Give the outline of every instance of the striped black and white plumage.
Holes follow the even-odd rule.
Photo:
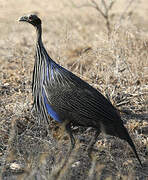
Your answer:
[[[20,17],[20,21],[25,21],[31,24],[36,28],[37,32],[37,37],[36,52],[34,69],[33,73],[32,92],[33,92],[34,104],[36,111],[48,122],[49,118],[48,117],[49,115],[59,123],[64,123],[66,129],[70,136],[72,147],[74,147],[75,141],[71,129],[71,124],[76,125],[88,127],[92,127],[96,129],[96,133],[91,142],[89,146],[89,151],[91,149],[101,131],[127,141],[133,150],[140,164],[142,165],[137,153],[135,146],[127,130],[124,126],[120,116],[115,108],[102,94],[87,83],[69,71],[59,65],[52,60],[47,53],[42,42],[41,34],[42,36],[41,20],[35,15],[31,15],[27,16]]]

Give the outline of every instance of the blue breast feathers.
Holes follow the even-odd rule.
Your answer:
[[[52,118],[58,122],[62,123],[61,122],[63,121],[61,121],[59,116],[52,108],[48,102],[47,98],[43,89],[43,96],[46,109],[48,113]]]

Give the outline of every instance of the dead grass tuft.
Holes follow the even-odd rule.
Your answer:
[[[142,10],[147,7],[147,3],[141,2],[134,2],[125,14],[121,21],[121,16],[128,4],[124,0],[120,1],[123,7],[116,2],[112,8],[108,18],[111,30],[109,39],[104,20],[95,10],[88,7],[78,8],[74,7],[71,2],[66,0],[60,1],[56,0],[52,3],[46,0],[42,2],[37,1],[38,5],[29,1],[22,1],[17,3],[13,0],[10,2],[2,1],[0,14],[2,15],[0,26],[1,39],[0,40],[0,110],[1,115],[0,120],[0,171],[1,179],[65,179],[146,179],[148,176],[148,164],[147,160],[148,156],[148,90],[148,48],[147,23],[144,19],[147,15],[147,11]],[[93,135],[93,130],[84,128],[74,128],[73,130],[77,140],[77,146],[75,150],[68,155],[70,142],[68,137],[58,124],[51,120],[51,124],[47,127],[45,123],[39,121],[37,115],[32,112],[31,80],[34,61],[34,55],[35,33],[31,26],[20,24],[14,21],[23,13],[37,11],[43,20],[43,40],[50,55],[54,60],[77,75],[102,92],[118,109],[136,145],[138,153],[144,165],[144,169],[141,169],[130,148],[125,142],[113,137],[101,135],[98,140],[94,148],[93,161],[89,159],[86,151],[87,145]],[[135,13],[133,7],[137,7]]]

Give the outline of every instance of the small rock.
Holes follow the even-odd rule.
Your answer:
[[[18,171],[22,169],[20,165],[15,162],[10,164],[10,169],[13,170]]]
[[[76,167],[80,165],[80,161],[78,161],[74,163],[73,162],[72,167]]]
[[[4,86],[7,86],[5,87],[9,86],[9,83],[5,83]]]

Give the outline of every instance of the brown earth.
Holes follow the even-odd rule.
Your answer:
[[[110,36],[109,38],[105,20],[96,9],[89,5],[93,2],[88,0],[75,1],[69,0],[46,0],[42,1],[36,0],[0,0],[0,115],[0,171],[1,179],[63,179],[126,179],[148,179],[148,18],[148,4],[146,0],[136,1],[128,1],[124,0],[116,1],[109,14],[109,20],[111,28]],[[77,146],[70,156],[68,156],[69,140],[67,136],[58,125],[52,120],[49,128],[42,122],[38,122],[37,115],[31,113],[32,102],[31,87],[32,73],[34,61],[34,51],[36,37],[35,30],[27,24],[18,22],[17,19],[21,16],[30,13],[35,13],[39,15],[43,22],[43,40],[47,50],[50,55],[54,60],[80,77],[102,92],[106,96],[108,97],[121,113],[122,118],[134,141],[139,155],[145,167],[141,168],[138,163],[130,148],[125,142],[113,137],[101,135],[96,143],[93,155],[92,160],[89,159],[87,154],[86,149],[91,137],[94,133],[92,129],[88,129],[75,127],[74,131],[77,142]],[[66,156],[66,166],[62,167]],[[101,1],[95,1],[100,2],[99,7],[103,8]],[[59,177],[55,177],[58,171],[60,171]]]

